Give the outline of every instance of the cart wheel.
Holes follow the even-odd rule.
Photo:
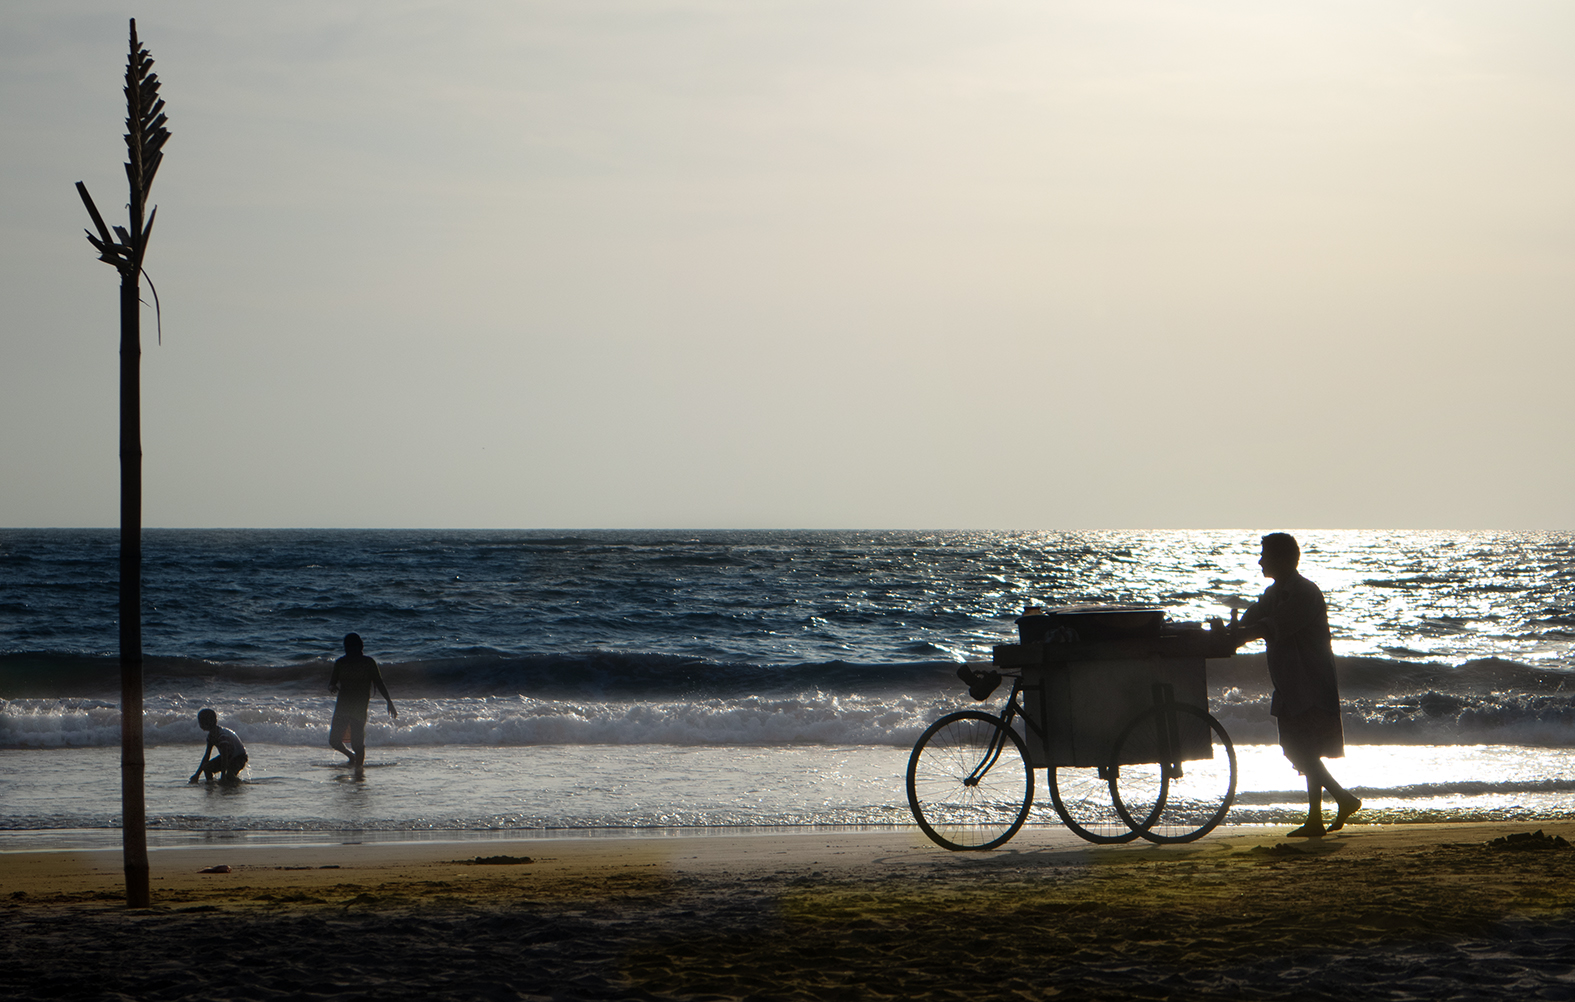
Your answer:
[[[1138,837],[1138,831],[1122,819],[1115,806],[1109,777],[1112,769],[1050,766],[1047,777],[1054,807],[1067,828],[1085,840],[1098,844],[1112,844],[1128,842]],[[1145,820],[1152,815],[1134,809],[1134,814],[1143,814]]]
[[[936,843],[951,850],[987,850],[1003,844],[1019,830],[1031,809],[1033,793],[1033,774],[1021,737],[999,718],[980,711],[961,711],[939,718],[919,737],[910,756],[907,772],[907,789],[910,807],[920,828]]]
[[[1222,725],[1204,710],[1193,705],[1172,703],[1150,707],[1129,724],[1115,745],[1115,761],[1136,757],[1135,747],[1174,747],[1174,741],[1163,736],[1177,724],[1196,727],[1198,720],[1207,727],[1211,757],[1174,761],[1174,751],[1162,757],[1170,761],[1123,766],[1110,783],[1115,809],[1142,837],[1156,843],[1191,842],[1212,830],[1224,819],[1233,802],[1236,788],[1237,766],[1233,745]]]

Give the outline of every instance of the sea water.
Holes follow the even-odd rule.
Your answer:
[[[999,708],[1006,689],[976,704],[954,674],[959,662],[989,660],[993,644],[1016,642],[1014,621],[1026,604],[1139,603],[1162,607],[1178,623],[1227,615],[1263,590],[1254,532],[657,532],[148,530],[144,535],[147,810],[155,840],[224,836],[332,838],[761,826],[910,824],[902,777],[911,744],[930,721],[959,707]],[[1341,676],[1347,754],[1331,770],[1363,797],[1372,820],[1556,819],[1575,815],[1575,535],[1565,533],[1302,532],[1303,571],[1326,591]],[[119,818],[116,532],[103,530],[0,530],[0,829],[9,845],[64,845],[114,837]],[[1287,823],[1305,811],[1305,789],[1276,747],[1260,644],[1209,665],[1211,710],[1236,741],[1240,785],[1231,823]],[[373,697],[367,774],[358,780],[326,744],[331,663],[347,631],[365,636],[400,710],[393,719]],[[240,785],[186,783],[204,748],[195,712],[209,705],[244,738],[252,761]],[[1055,824],[1042,782],[1032,824]]]

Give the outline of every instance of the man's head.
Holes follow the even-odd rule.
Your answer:
[[[344,638],[344,648],[347,654],[354,655],[363,653],[363,642],[361,637],[356,633],[349,633]]]
[[[200,727],[205,730],[211,730],[217,726],[217,719],[216,712],[210,708],[204,708],[199,711],[197,718]]]
[[[1275,579],[1294,572],[1299,564],[1300,552],[1299,545],[1293,536],[1283,532],[1275,532],[1261,538],[1262,552],[1259,562],[1265,576]]]

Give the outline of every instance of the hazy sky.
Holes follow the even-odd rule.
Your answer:
[[[124,222],[122,71],[131,14],[164,82],[172,135],[152,196],[161,209],[146,265],[164,302],[164,345],[144,313],[145,519],[152,526],[687,527],[1354,527],[1575,528],[1575,4],[1537,3],[992,2],[988,0],[416,3],[6,2],[0,26],[0,527],[117,524],[117,273],[94,259],[73,181],[84,180],[107,215]]]

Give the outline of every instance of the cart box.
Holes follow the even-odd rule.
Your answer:
[[[1110,764],[1116,743],[1140,714],[1156,705],[1156,686],[1168,686],[1168,697],[1176,702],[1207,709],[1206,675],[1204,658],[1139,659],[1060,662],[1023,669],[1021,698],[1025,713],[1024,738],[1033,767],[1096,767]],[[1181,761],[1212,758],[1211,734],[1206,721],[1188,714],[1173,715]],[[1160,758],[1157,726],[1139,726],[1124,740],[1118,765],[1154,762]]]
[[[1116,743],[1140,713],[1156,705],[1156,686],[1168,686],[1168,699],[1207,710],[1206,659],[1230,657],[1244,640],[1233,631],[1181,628],[1152,631],[1152,620],[1134,618],[1121,623],[1134,628],[1107,632],[1108,640],[1057,639],[995,646],[993,662],[1005,670],[1021,672],[1025,721],[1021,728],[1033,767],[1095,767],[1109,764]],[[1212,758],[1212,741],[1207,722],[1188,713],[1173,716],[1182,761]],[[1158,761],[1158,728],[1136,729],[1123,745],[1120,764]],[[1026,616],[1020,623],[1052,616]],[[1122,609],[1110,613],[1141,611]]]

